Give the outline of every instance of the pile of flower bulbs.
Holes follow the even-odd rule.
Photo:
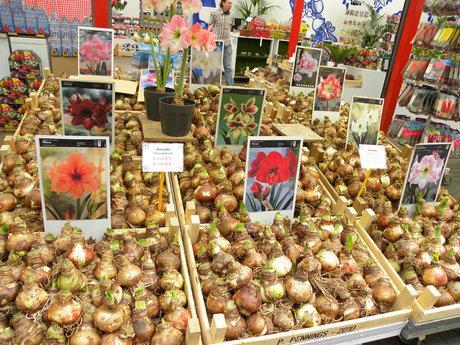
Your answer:
[[[6,245],[6,250],[1,253],[0,280],[0,344],[79,344],[182,344],[190,316],[186,296],[183,290],[184,280],[180,272],[181,264],[177,239],[169,241],[154,228],[140,233],[108,230],[100,242],[86,241],[80,229],[66,224],[58,237],[30,231],[23,221],[16,219],[13,225],[2,227],[1,239]]]
[[[118,229],[130,227],[134,228],[145,227],[165,226],[165,206],[168,202],[169,193],[166,187],[166,183],[164,180],[162,210],[158,209],[158,202],[160,190],[160,173],[143,173],[141,169],[141,159],[134,159],[129,155],[125,154],[121,155],[117,152],[111,154],[111,169],[110,176],[111,198],[111,216],[112,228]]]
[[[335,189],[338,194],[347,198],[350,206],[356,198],[366,177],[366,170],[361,168],[359,152],[350,146],[347,150],[341,150],[327,149],[323,162],[319,163],[318,166],[329,182]],[[389,200],[396,208],[402,195],[402,189],[408,162],[402,158],[392,146],[386,145],[387,159],[387,170],[373,170],[366,184],[366,189],[362,196],[363,200],[367,201],[367,207],[371,208],[378,213],[382,205]]]
[[[137,102],[137,94],[133,96],[128,95],[124,94],[118,94],[117,92],[115,103],[115,110],[126,111],[132,110],[137,111],[143,111],[145,108],[144,104],[142,103]]]
[[[127,111],[122,113],[116,113],[115,120],[115,150],[121,153],[125,153],[130,156],[142,156],[142,146],[143,136],[141,123],[139,118],[139,114]]]
[[[290,230],[290,221],[277,214],[271,227],[250,221],[247,211],[243,207],[235,217],[223,210],[216,222],[200,228],[199,238],[193,247],[202,291],[208,315],[224,313],[227,327],[225,339],[230,340],[288,331],[300,328],[313,327],[333,322],[356,319],[389,311],[397,298],[393,286],[368,254],[367,248],[358,237],[353,226],[328,216],[312,219],[309,213],[303,213],[296,219]]]
[[[397,213],[393,211],[391,203],[386,203],[384,207],[368,230],[368,233],[406,284],[412,284],[418,293],[422,292],[425,286],[430,285],[436,286],[441,293],[441,297],[434,306],[440,307],[460,302],[460,218],[459,203],[444,195],[435,205],[431,205],[422,200],[418,202],[414,216],[410,217],[406,207],[402,207]]]

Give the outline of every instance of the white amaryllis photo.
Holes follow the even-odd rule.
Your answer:
[[[204,51],[197,51],[192,49],[191,56],[191,66],[190,70],[191,76],[191,84],[206,85],[217,85],[221,84],[222,70],[223,51],[223,47],[222,42],[217,41],[215,50],[208,53]]]
[[[442,181],[444,170],[448,159],[451,143],[437,143],[435,144],[420,144],[416,146],[411,162],[406,181],[401,204],[408,205],[416,204],[418,200],[422,199],[429,203],[436,201],[437,194]]]

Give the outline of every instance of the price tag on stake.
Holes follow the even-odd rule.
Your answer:
[[[359,147],[359,151],[361,167],[363,169],[383,169],[383,170],[387,169],[386,154],[385,146],[381,145],[370,145],[360,144]]]
[[[184,168],[183,164],[184,158],[184,146],[180,143],[155,143],[143,142],[142,159],[142,172],[182,172]]]

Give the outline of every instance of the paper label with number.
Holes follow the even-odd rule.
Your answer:
[[[359,147],[359,151],[361,166],[362,169],[387,169],[386,154],[385,146],[381,145],[372,145],[360,144]]]
[[[142,161],[142,172],[182,172],[184,168],[183,164],[184,158],[184,146],[180,143],[151,143],[143,142]]]

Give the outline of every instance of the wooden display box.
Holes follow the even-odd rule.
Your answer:
[[[319,345],[322,339],[328,339],[346,333],[350,338],[361,331],[374,329],[391,325],[396,325],[398,331],[404,327],[411,312],[409,306],[415,296],[415,291],[411,286],[400,289],[392,283],[393,287],[398,292],[398,297],[393,307],[393,311],[383,314],[352,320],[323,325],[318,327],[307,328],[261,336],[248,338],[232,341],[225,341],[226,323],[224,314],[215,314],[209,321],[201,288],[192,246],[198,241],[200,227],[206,224],[200,224],[199,217],[195,213],[195,207],[193,202],[188,202],[184,210],[177,177],[174,173],[173,178],[173,187],[179,219],[182,231],[187,261],[198,315],[204,344],[208,345],[222,343],[227,345],[248,344],[258,344],[271,345],[305,343],[310,340]],[[344,212],[350,221],[354,221],[357,213],[351,208]],[[381,269],[385,272],[370,250],[369,253],[371,257]]]
[[[411,304],[412,311],[411,316],[412,321],[416,324],[458,316],[460,315],[460,303],[442,307],[434,307],[434,305],[441,296],[441,294],[436,287],[429,285],[422,292]],[[387,274],[400,291],[402,289],[412,285],[406,285],[402,279],[369,235],[366,230],[373,221],[376,215],[371,209],[367,209],[363,213],[360,219],[355,220],[355,227],[358,233],[367,245]]]

